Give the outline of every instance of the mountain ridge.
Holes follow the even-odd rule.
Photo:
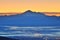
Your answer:
[[[47,16],[42,13],[38,13],[29,11],[25,12],[24,13],[12,16],[3,16],[5,17],[0,16],[0,25],[4,25],[9,26],[9,25],[14,26],[60,26],[60,17],[52,16]]]
[[[30,12],[31,13],[44,14],[42,15],[51,16],[60,17],[59,12],[55,13],[57,12],[37,12],[29,10],[26,11],[22,13],[0,13],[0,16],[11,16],[18,15]],[[57,14],[57,15],[56,16],[56,14]]]

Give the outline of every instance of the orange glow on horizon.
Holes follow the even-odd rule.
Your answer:
[[[25,10],[30,10],[36,12],[60,12],[60,4],[60,0],[0,0],[0,13],[21,13],[27,11]],[[59,16],[60,16],[60,13],[58,14],[53,14]],[[46,15],[50,15],[52,14],[48,14]]]
[[[42,12],[46,15],[51,16],[60,16],[60,12]]]

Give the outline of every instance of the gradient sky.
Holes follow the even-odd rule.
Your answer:
[[[30,10],[40,12],[60,12],[60,0],[0,0],[0,12],[23,12],[27,10]]]

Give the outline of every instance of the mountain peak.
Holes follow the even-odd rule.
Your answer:
[[[27,10],[27,12],[33,12],[31,10]]]
[[[30,10],[26,10],[28,11],[25,11],[25,13],[28,12],[34,12]]]

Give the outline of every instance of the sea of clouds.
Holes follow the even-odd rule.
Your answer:
[[[43,27],[45,26],[35,27],[25,27],[13,26],[2,26],[4,27],[0,26],[0,36],[23,36],[36,37],[49,36],[60,36],[60,27],[59,29],[56,25],[55,27],[53,26],[49,26]]]

